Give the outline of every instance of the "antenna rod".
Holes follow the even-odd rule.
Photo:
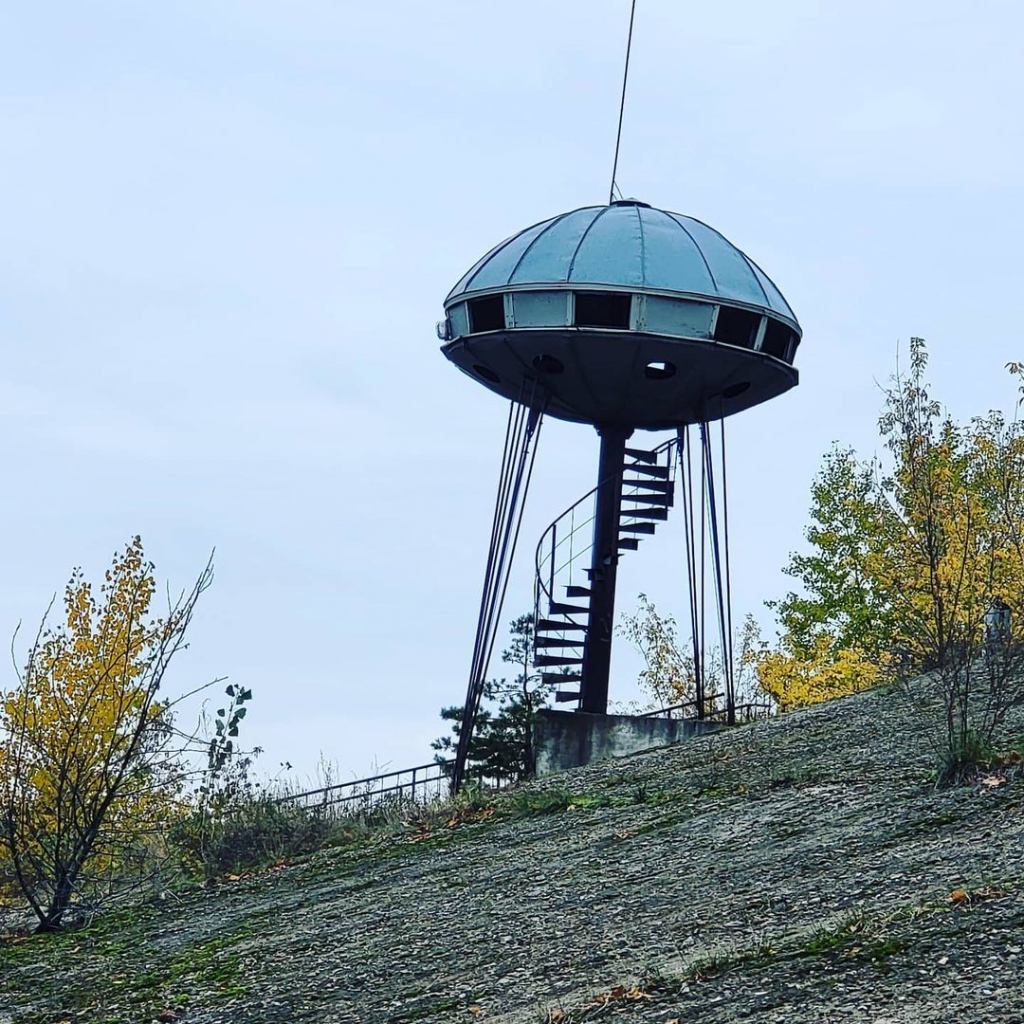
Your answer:
[[[624,113],[624,109],[628,76],[632,37],[636,6],[636,0],[632,0],[622,88],[615,151],[609,196],[609,206],[614,200],[614,196]]]

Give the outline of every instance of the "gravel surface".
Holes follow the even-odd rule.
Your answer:
[[[192,1024],[319,1022],[493,1021],[508,1024],[599,1020],[727,1022],[1024,1022],[1024,887],[1021,866],[1024,784],[1011,769],[952,790],[935,791],[927,721],[902,695],[873,692],[758,724],[534,781],[490,813],[354,850],[323,851],[302,863],[155,902],[83,932],[0,943],[0,1022],[180,1020]],[[525,816],[553,789],[570,795],[548,813]]]

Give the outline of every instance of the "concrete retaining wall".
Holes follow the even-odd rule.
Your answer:
[[[617,757],[678,742],[690,736],[719,729],[719,724],[689,719],[672,719],[618,715],[601,715],[545,709],[539,712],[535,730],[536,771],[538,775],[580,766],[599,760]]]

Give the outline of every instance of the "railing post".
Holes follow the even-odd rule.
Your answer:
[[[569,572],[568,581],[571,586],[573,579],[573,569],[575,556],[574,553],[574,541],[576,529],[575,524],[575,504],[570,511],[569,553],[568,566]]]
[[[557,545],[557,522],[552,524],[552,535],[551,556],[549,570],[549,600],[554,600],[554,586],[555,564]]]

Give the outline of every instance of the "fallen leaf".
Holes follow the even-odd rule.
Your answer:
[[[972,898],[983,899],[992,899],[1007,895],[1007,891],[998,889],[991,887],[986,887],[976,890],[972,894]]]
[[[959,903],[969,901],[970,898],[967,892],[963,890],[957,889],[950,894],[950,900]]]
[[[625,993],[625,987],[620,985],[613,988],[607,994],[600,994],[594,997],[594,1002],[601,1004],[608,1003],[620,999]]]
[[[1008,780],[1004,776],[993,774],[985,777],[981,780],[981,784],[987,787],[998,787],[1006,784]]]
[[[624,830],[613,833],[613,838],[616,840],[624,840],[634,836],[635,832],[628,830]]]
[[[631,1001],[648,1000],[652,997],[638,986],[634,986],[628,989],[623,985],[619,985],[610,990],[607,994],[599,994],[594,998],[594,1002],[602,1005],[620,1001]]]
[[[482,1012],[482,1008],[478,1005],[474,1005],[469,1007],[469,1012],[476,1015]]]

